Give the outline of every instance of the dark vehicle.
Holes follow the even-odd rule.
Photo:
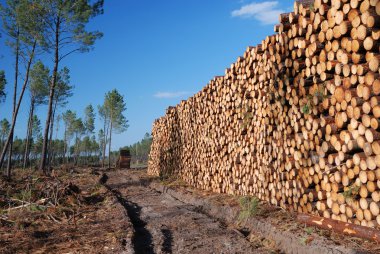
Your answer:
[[[121,149],[120,151],[120,155],[118,161],[118,167],[121,168],[130,169],[131,159],[131,155],[129,150],[127,149]]]

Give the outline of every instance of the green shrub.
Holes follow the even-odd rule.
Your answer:
[[[245,220],[252,216],[254,216],[258,214],[260,209],[259,205],[259,199],[255,197],[248,197],[247,196],[239,198],[240,209],[241,208],[239,216],[239,221]]]

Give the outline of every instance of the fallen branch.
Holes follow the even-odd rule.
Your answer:
[[[330,230],[347,235],[366,239],[374,241],[380,243],[380,231],[372,228],[366,227],[359,225],[348,223],[327,218],[324,218],[312,215],[304,214],[297,214],[297,220],[300,222],[310,226],[315,226],[319,228]]]
[[[47,218],[59,224],[62,224],[60,223],[62,222],[57,219],[52,215],[46,215]]]
[[[41,199],[35,202],[32,202],[20,201],[24,203],[23,204],[19,206],[15,207],[8,208],[7,211],[15,210],[28,207],[34,205],[43,206],[41,205],[45,204],[48,199],[49,198],[45,198]],[[14,201],[17,199],[13,200]],[[16,200],[19,201],[21,200]]]

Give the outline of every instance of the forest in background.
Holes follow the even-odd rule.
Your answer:
[[[5,39],[7,48],[14,58],[14,73],[6,73],[0,69],[0,107],[7,100],[11,100],[13,107],[12,113],[0,110],[0,167],[6,177],[11,178],[12,168],[18,167],[39,169],[47,174],[51,171],[52,167],[65,163],[71,163],[75,165],[98,165],[111,167],[115,162],[115,156],[118,152],[111,152],[113,134],[122,133],[128,129],[128,121],[125,116],[126,104],[124,97],[120,92],[114,89],[105,94],[103,104],[95,106],[90,104],[81,112],[77,112],[68,108],[68,101],[74,93],[74,85],[71,80],[69,67],[62,66],[62,59],[67,60],[72,54],[89,52],[103,35],[100,31],[88,31],[86,27],[96,16],[103,14],[103,0],[89,1],[85,0],[71,1],[54,0],[50,1],[36,0],[23,0],[15,1],[7,0],[0,7],[1,26],[0,35]],[[146,159],[146,143],[145,138],[137,144],[131,146],[131,151],[142,160]],[[46,123],[42,122],[36,114],[42,104],[47,106]],[[14,132],[16,124],[25,126],[25,137],[15,136]],[[28,111],[29,116],[26,122],[18,120],[20,110]],[[30,108],[22,108],[21,103],[28,98]],[[102,126],[95,128],[96,116],[101,120]],[[11,75],[15,78],[11,82],[7,81]],[[44,59],[53,59],[53,62],[44,62]],[[96,134],[95,129],[99,130]]]

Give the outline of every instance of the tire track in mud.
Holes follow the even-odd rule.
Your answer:
[[[101,182],[107,189],[109,191],[115,196],[118,201],[124,208],[127,214],[130,219],[134,229],[134,233],[132,238],[132,242],[135,253],[143,253],[145,254],[154,253],[154,246],[151,233],[147,230],[146,225],[147,223],[140,218],[141,211],[141,207],[135,203],[127,200],[118,190],[113,188],[109,185],[106,184],[108,177],[105,173],[102,178],[107,180]]]

